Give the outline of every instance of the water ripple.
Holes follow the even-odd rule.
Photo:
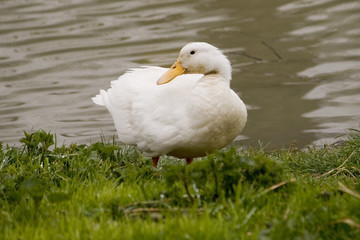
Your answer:
[[[181,46],[190,41],[208,41],[224,50],[234,66],[232,86],[249,106],[249,122],[241,139],[251,142],[263,141],[281,145],[295,140],[304,144],[325,136],[330,132],[335,132],[354,123],[354,109],[360,106],[358,81],[360,64],[358,39],[360,35],[359,20],[359,5],[356,1],[324,0],[263,1],[260,6],[258,1],[243,1],[227,0],[219,1],[161,0],[107,1],[89,0],[65,1],[27,0],[1,1],[0,11],[0,140],[12,144],[21,137],[23,130],[42,128],[58,133],[59,142],[87,142],[98,139],[101,133],[112,138],[115,133],[111,117],[104,109],[94,106],[89,99],[101,89],[109,87],[110,82],[128,69],[143,65],[169,66],[175,59]],[[283,56],[281,61],[274,53]]]

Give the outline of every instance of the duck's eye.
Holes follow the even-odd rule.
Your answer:
[[[196,54],[195,53],[195,51],[193,50],[189,53],[192,55]]]

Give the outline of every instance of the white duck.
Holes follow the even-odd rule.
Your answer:
[[[181,49],[178,59],[169,70],[159,67],[145,67],[137,69],[133,69],[111,82],[111,88],[106,91],[101,89],[99,94],[92,98],[94,103],[106,107],[112,116],[120,141],[125,144],[134,145],[147,156],[152,157],[155,168],[160,156],[165,154],[181,158],[186,158],[187,163],[191,163],[194,157],[204,156],[214,150],[223,148],[239,135],[246,123],[247,117],[247,112],[245,104],[230,88],[231,72],[231,66],[229,61],[219,49],[207,43],[201,42],[194,42],[186,45]]]

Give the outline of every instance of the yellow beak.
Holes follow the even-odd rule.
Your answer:
[[[166,72],[158,79],[157,84],[158,85],[166,84],[167,83],[171,81],[178,76],[184,74],[184,73],[186,69],[183,68],[180,61],[178,59],[170,68],[167,72]]]

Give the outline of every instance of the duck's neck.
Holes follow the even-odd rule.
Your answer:
[[[206,73],[202,79],[200,80],[205,81],[212,81],[223,82],[227,84],[228,85],[230,85],[231,77],[231,71],[230,73],[214,71],[213,71]]]
[[[213,65],[213,70],[210,70],[204,74],[204,77],[209,76],[213,76],[218,79],[221,80],[225,81],[229,86],[230,84],[230,83],[232,75],[232,70],[231,65],[228,59],[224,57],[223,61],[218,63],[218,64]]]
[[[217,73],[208,73],[210,74],[206,74],[200,79],[199,79],[196,85],[196,88],[203,89],[208,89],[212,91],[216,90],[217,89],[221,86],[221,88],[226,87],[224,88],[229,88],[230,86],[230,81],[226,79],[221,75]]]

